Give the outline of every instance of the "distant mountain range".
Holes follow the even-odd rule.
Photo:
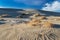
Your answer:
[[[14,17],[15,17],[22,14],[23,13],[27,14],[25,13],[29,12],[29,14],[38,13],[42,14],[40,15],[51,16],[60,16],[60,13],[58,12],[54,12],[41,10],[37,10],[33,9],[34,10],[30,9],[31,10],[27,9],[29,10],[25,9],[26,10],[22,9],[18,9],[6,8],[0,8],[0,15],[4,14],[8,14]]]

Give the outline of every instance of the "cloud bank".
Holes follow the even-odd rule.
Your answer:
[[[46,4],[45,3],[46,7],[43,7],[42,10],[51,11],[55,11],[59,12],[60,10],[60,2],[59,1],[55,1],[51,4],[47,3]]]

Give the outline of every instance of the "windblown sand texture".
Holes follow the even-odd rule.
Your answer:
[[[56,34],[58,31],[56,31],[56,33],[55,32],[53,28],[53,23],[48,21],[41,21],[41,19],[32,18],[34,19],[31,20],[26,23],[15,24],[11,25],[12,24],[6,24],[0,25],[0,40],[59,40],[59,38]],[[43,20],[43,19],[42,18],[42,20]]]

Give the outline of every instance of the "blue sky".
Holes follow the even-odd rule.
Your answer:
[[[54,11],[59,12],[60,10],[60,5],[59,7],[60,3],[60,0],[0,0],[0,8],[17,8],[30,9],[38,9],[50,11]]]

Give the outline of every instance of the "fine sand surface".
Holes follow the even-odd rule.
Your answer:
[[[26,23],[15,24],[11,24],[7,23],[9,24],[4,24],[0,25],[0,40],[60,40],[60,28],[45,28],[38,26],[31,26],[24,24]],[[58,21],[54,20],[56,21],[54,22],[55,21],[51,22],[55,24],[56,23],[57,25]],[[59,25],[60,25],[60,24],[59,23]]]

